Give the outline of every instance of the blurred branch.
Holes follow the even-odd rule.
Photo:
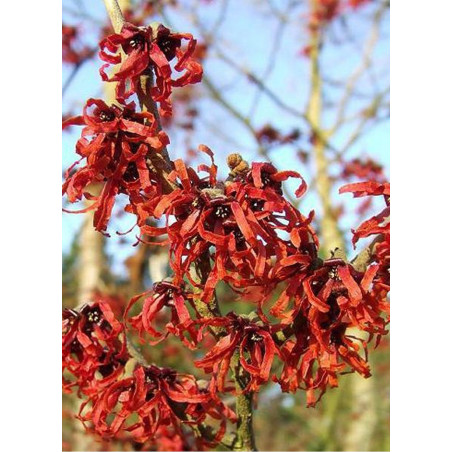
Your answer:
[[[229,112],[235,118],[240,121],[254,139],[256,139],[256,133],[248,117],[247,117],[238,110],[229,102],[223,96],[218,88],[216,88],[210,78],[204,74],[202,83],[207,89],[213,98]],[[258,152],[262,155],[267,156],[264,148],[258,142]]]
[[[354,129],[349,136],[345,144],[338,149],[334,154],[334,159],[331,161],[339,162],[352,146],[356,142],[361,138],[365,129],[369,130],[370,126],[375,125],[382,121],[387,119],[386,117],[378,118],[374,118],[379,109],[385,96],[389,91],[389,87],[385,91],[377,95],[370,105],[360,113],[361,117]]]
[[[359,66],[355,70],[349,79],[346,84],[344,93],[342,98],[339,102],[338,107],[337,118],[331,130],[334,133],[344,122],[346,108],[358,82],[361,77],[372,64],[372,56],[375,48],[379,40],[379,31],[383,15],[387,8],[387,6],[384,2],[376,11],[373,18],[371,31],[370,32],[369,37],[365,46],[361,62]]]
[[[280,47],[286,26],[288,25],[288,21],[286,19],[286,15],[289,14],[294,5],[296,5],[296,2],[289,2],[288,6],[283,14],[279,14],[279,12],[272,12],[279,20],[275,33],[274,39],[272,44],[270,48],[269,59],[260,79],[265,81],[269,77],[272,71],[275,67]],[[260,98],[262,94],[262,88],[257,84],[258,89],[255,95],[250,109],[249,116],[252,117],[258,105]],[[270,7],[272,7],[270,0],[268,3]]]
[[[71,71],[71,72],[66,80],[63,85],[62,89],[62,93],[63,97],[72,82],[77,74],[84,61],[86,61],[87,60],[82,60],[81,62],[75,65],[74,66]]]

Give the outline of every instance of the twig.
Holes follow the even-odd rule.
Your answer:
[[[237,429],[237,437],[235,442],[233,445],[233,450],[240,451],[257,451],[254,435],[253,424],[253,392],[243,393],[247,383],[247,377],[240,363],[238,349],[234,354],[231,362],[231,366],[233,370],[233,378],[237,394],[236,401],[236,413],[238,418]]]
[[[68,88],[75,77],[81,66],[84,60],[81,61],[81,62],[74,65],[71,72],[68,77],[65,81],[62,88],[62,95],[64,96]]]
[[[363,53],[363,57],[360,65],[356,69],[347,82],[343,96],[339,103],[337,118],[332,130],[335,131],[343,124],[346,107],[351,96],[358,81],[362,75],[372,64],[372,54],[378,42],[380,22],[387,5],[383,4],[375,13],[370,34]]]

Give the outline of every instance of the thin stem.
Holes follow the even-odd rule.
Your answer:
[[[66,80],[63,85],[62,90],[62,95],[64,96],[68,88],[74,79],[80,68],[82,64],[83,60],[80,62],[73,67],[71,72]]]

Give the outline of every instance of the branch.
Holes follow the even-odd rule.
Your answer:
[[[231,113],[231,115],[241,122],[250,134],[256,141],[258,145],[258,153],[267,158],[268,158],[265,148],[258,142],[256,138],[256,134],[255,130],[251,124],[250,120],[239,111],[233,106],[224,98],[220,92],[213,84],[209,77],[205,75],[203,77],[203,84],[208,90],[214,99],[218,101],[225,109]]]
[[[370,68],[372,61],[372,55],[377,44],[378,43],[380,22],[387,7],[388,6],[384,3],[378,8],[374,15],[372,26],[367,43],[366,43],[361,64],[356,69],[347,82],[343,96],[339,104],[337,118],[332,130],[335,131],[344,123],[344,117],[346,108],[358,81],[365,71]]]
[[[371,262],[374,255],[375,250],[375,246],[383,240],[383,235],[378,235],[373,241],[356,256],[352,259],[351,264],[357,271],[361,272],[365,272],[368,266]]]
[[[104,0],[105,5],[115,32],[120,33],[123,26],[125,22],[122,12],[117,0]]]
[[[247,376],[240,364],[239,353],[237,349],[231,361],[231,366],[233,370],[233,378],[237,394],[236,401],[236,413],[238,418],[237,429],[237,438],[233,445],[233,450],[240,451],[255,451],[257,450],[255,442],[253,426],[253,392],[243,392],[247,384]]]

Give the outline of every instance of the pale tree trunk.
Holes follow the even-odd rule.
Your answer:
[[[371,442],[378,423],[378,405],[376,391],[376,386],[373,377],[366,379],[355,373],[349,376],[350,382],[350,394],[352,410],[349,414],[350,418],[349,427],[345,435],[343,446],[345,451],[369,451],[371,446]],[[350,330],[350,334],[357,337],[364,338],[367,334],[354,328]]]
[[[320,223],[320,232],[322,248],[326,258],[330,257],[329,252],[339,248],[345,252],[345,246],[343,237],[338,225],[337,217],[334,211],[331,199],[332,185],[329,173],[328,161],[325,152],[326,142],[329,138],[329,132],[322,128],[322,110],[323,106],[322,89],[322,77],[320,71],[319,55],[320,47],[319,34],[314,32],[311,37],[310,50],[310,67],[311,88],[308,106],[307,115],[313,130],[314,144],[313,154],[316,167],[316,188],[322,207],[323,213]],[[352,451],[368,451],[377,421],[377,407],[375,399],[376,388],[372,378],[366,379],[357,374],[352,374],[341,379],[337,394],[332,397],[325,399],[325,412],[327,417],[324,430],[322,434],[330,446],[337,446],[338,441],[333,438],[334,434],[330,428],[341,411],[342,402],[349,401],[346,403],[353,407],[352,412],[347,414],[349,427],[343,440],[343,450]],[[363,333],[352,327],[348,333],[361,338]],[[345,378],[349,379],[346,383]]]
[[[79,306],[92,300],[92,296],[95,291],[101,290],[103,285],[102,274],[105,267],[104,240],[104,236],[93,228],[93,220],[94,210],[85,213],[81,231],[79,238],[80,242],[78,281],[78,293],[77,295]],[[93,444],[93,437],[88,434],[80,421],[75,420],[74,431],[72,442],[73,450],[80,451],[89,451]],[[101,186],[90,186],[89,189],[94,196],[100,192]],[[78,412],[83,401],[82,399],[76,398],[75,403],[76,412]],[[88,205],[92,202],[88,201],[84,204]]]
[[[80,305],[91,300],[93,292],[101,289],[103,283],[101,277],[103,271],[105,267],[104,242],[104,236],[93,228],[93,219],[94,211],[86,212],[80,235],[80,247],[78,280],[78,301]],[[100,191],[101,187],[97,186],[92,186],[89,191],[97,196]]]
[[[153,254],[149,259],[149,275],[153,283],[160,281],[164,279],[168,276],[168,264],[169,266],[168,252],[166,248],[158,248],[153,250]]]

